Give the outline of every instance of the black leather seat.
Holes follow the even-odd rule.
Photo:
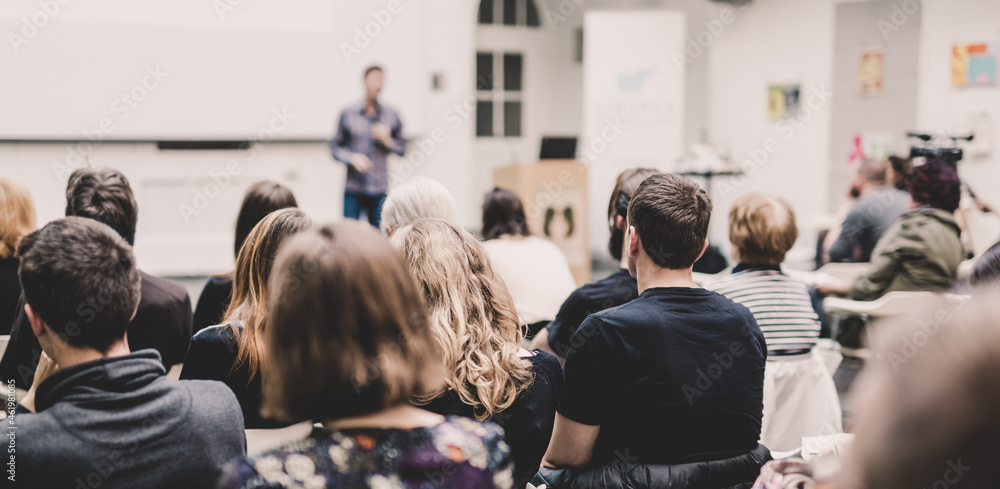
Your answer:
[[[672,465],[653,465],[631,464],[620,461],[615,461],[605,465],[580,469],[555,469],[542,468],[531,481],[534,486],[545,484],[547,489],[587,489],[596,488],[621,489],[749,489],[759,474],[761,467],[772,458],[769,450],[763,445],[759,444],[757,448],[745,454],[728,459]]]

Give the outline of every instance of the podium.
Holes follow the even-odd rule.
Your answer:
[[[535,163],[522,163],[496,169],[494,173],[494,186],[514,192],[522,200],[529,229],[532,234],[549,240],[558,246],[566,257],[578,286],[590,282],[591,262],[588,236],[587,181],[587,166],[575,160],[543,160]]]

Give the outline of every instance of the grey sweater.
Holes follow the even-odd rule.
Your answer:
[[[158,353],[150,348],[129,355],[84,363],[55,373],[40,385],[36,394],[36,413],[25,412],[16,416],[15,483],[10,482],[8,472],[0,485],[13,487],[64,488],[177,488],[190,489],[215,487],[224,464],[245,453],[245,439],[241,410],[232,392],[222,383],[211,381],[178,381],[167,378]],[[6,423],[4,436],[12,430]]]

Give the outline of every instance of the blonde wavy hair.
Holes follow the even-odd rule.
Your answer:
[[[13,255],[16,248],[17,241],[23,236],[35,230],[35,210],[30,193],[26,187],[18,181],[4,177],[0,177],[0,258],[5,259]]]
[[[472,406],[477,419],[486,420],[510,407],[520,394],[532,381],[530,361],[519,356],[520,346],[524,336],[512,298],[506,286],[493,269],[485,249],[475,237],[463,229],[440,219],[421,219],[393,233],[390,243],[405,259],[412,273],[422,286],[429,311],[429,324],[443,356],[446,378],[444,387],[414,400],[419,404],[426,404],[449,389],[454,390],[465,404]]]

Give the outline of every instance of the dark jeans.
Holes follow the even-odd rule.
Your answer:
[[[356,193],[345,191],[344,198],[344,217],[359,220],[363,209],[370,224],[377,228],[380,226],[380,218],[382,206],[387,194],[368,194]]]

